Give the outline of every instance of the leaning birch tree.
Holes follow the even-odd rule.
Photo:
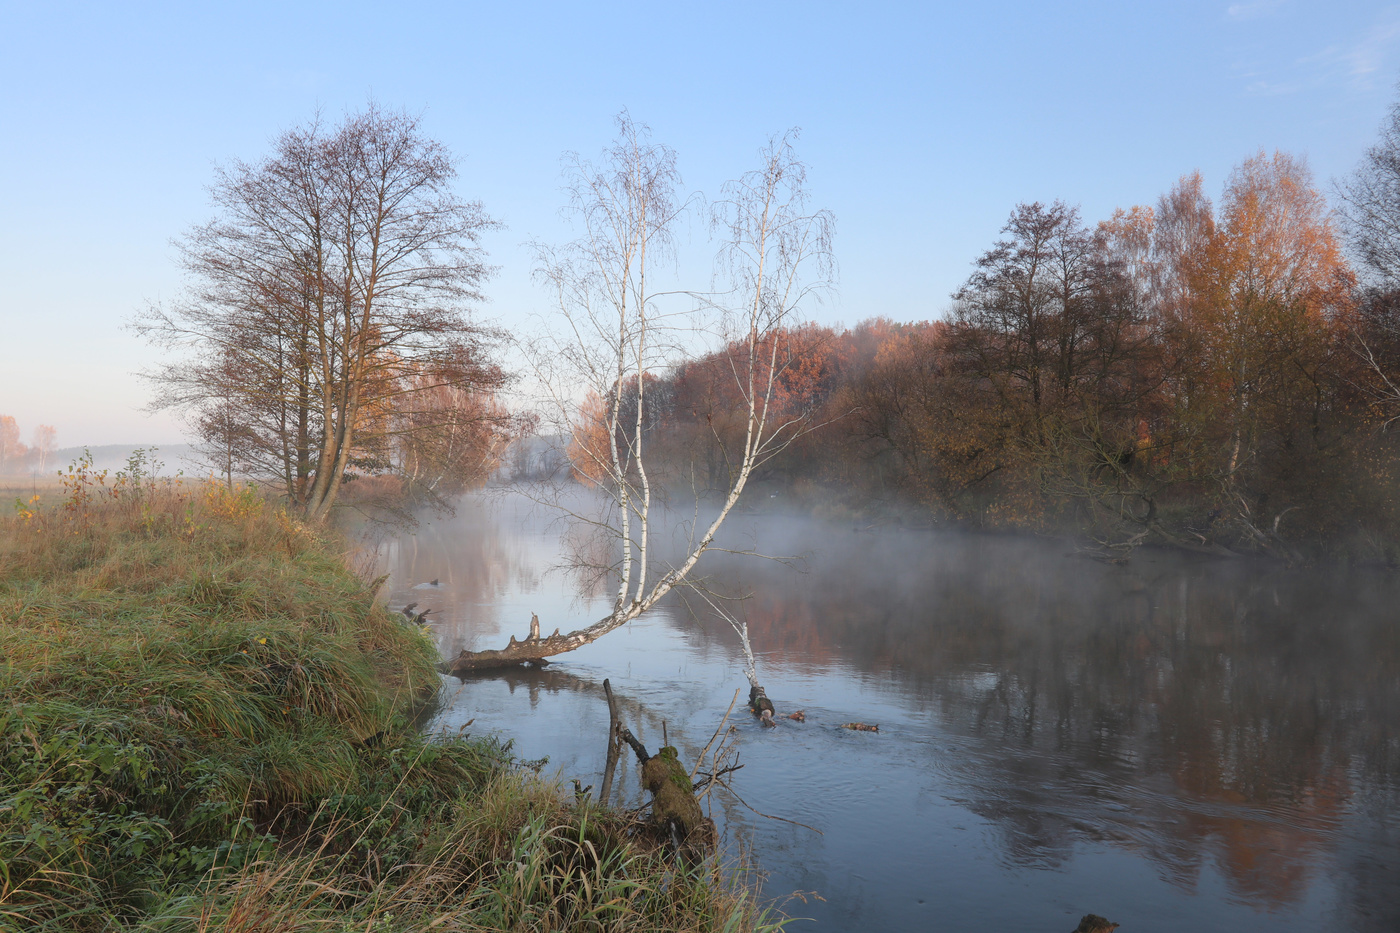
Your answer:
[[[713,229],[721,239],[720,269],[730,288],[718,297],[656,287],[657,271],[674,257],[674,228],[692,204],[680,195],[675,151],[651,141],[649,131],[624,114],[618,119],[619,137],[599,166],[574,160],[571,167],[572,212],[583,229],[581,238],[560,249],[541,249],[540,276],[556,296],[558,334],[531,348],[530,355],[556,417],[575,428],[574,464],[606,504],[601,516],[572,515],[604,536],[610,553],[597,567],[612,579],[614,598],[609,613],[586,627],[542,637],[537,616],[523,641],[512,637],[504,648],[462,653],[447,666],[454,672],[535,662],[579,648],[636,619],[685,582],[715,540],[754,472],[810,427],[807,414],[788,412],[779,402],[788,333],[807,301],[830,284],[834,268],[831,251],[833,219],[829,211],[808,209],[804,166],[796,158],[788,134],[763,149],[763,166],[728,184],[712,211]],[[682,343],[718,316],[717,332],[729,348],[729,373],[744,425],[743,443],[731,459],[727,487],[713,512],[691,528],[683,555],[665,562],[656,557],[657,543],[669,531],[647,447],[649,428],[665,417],[665,399],[656,392],[657,379]]]

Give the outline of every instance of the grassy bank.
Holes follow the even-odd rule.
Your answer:
[[[711,866],[685,867],[633,841],[625,818],[578,802],[512,767],[507,750],[487,741],[425,741],[412,726],[412,712],[437,688],[436,654],[428,638],[375,605],[368,586],[348,570],[335,540],[307,530],[249,491],[230,492],[216,485],[160,485],[80,474],[52,497],[17,502],[0,523],[0,825],[0,930],[229,931],[365,930],[744,930],[761,924],[751,893]]]

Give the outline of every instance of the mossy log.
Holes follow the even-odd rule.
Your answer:
[[[702,823],[704,818],[699,803],[694,796],[692,783],[688,771],[680,764],[676,747],[666,746],[643,764],[643,783],[652,796],[652,822],[659,828],[674,827],[680,839],[687,839]]]

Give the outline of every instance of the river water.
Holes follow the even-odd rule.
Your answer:
[[[779,711],[779,727],[765,730],[742,708],[747,690],[738,638],[728,626],[675,600],[546,668],[444,681],[442,707],[429,728],[501,735],[522,759],[549,758],[541,773],[600,785],[608,719],[601,681],[609,677],[628,726],[655,752],[664,730],[689,764],[715,732],[737,690],[730,738],[743,768],[730,776],[738,797],[717,790],[710,802],[732,852],[744,851],[764,874],[763,893],[800,919],[789,929],[823,931],[965,930],[1068,931],[1089,911],[1121,923],[1123,931],[1400,931],[1400,579],[1382,571],[1309,571],[1140,551],[1128,565],[1106,565],[1076,557],[1058,542],[843,524],[751,513],[733,516],[721,544],[798,558],[790,563],[716,553],[700,566],[716,590],[742,594],[761,679]],[[559,572],[561,529],[519,497],[466,500],[452,519],[435,520],[383,547],[393,609],[413,601],[428,609],[444,656],[526,635],[531,613],[566,631],[607,614],[606,601]],[[619,801],[641,804],[636,768],[628,766]],[[842,729],[848,721],[879,725],[878,734]]]

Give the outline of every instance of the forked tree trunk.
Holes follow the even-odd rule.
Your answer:
[[[773,142],[764,153],[765,167],[732,184],[715,220],[732,238],[726,250],[745,304],[728,312],[739,338],[726,349],[746,425],[727,497],[708,529],[680,563],[653,581],[652,488],[642,449],[647,427],[647,367],[654,362],[655,295],[646,292],[648,251],[670,243],[669,226],[683,206],[674,198],[674,153],[646,142],[646,130],[623,116],[608,172],[579,167],[573,201],[588,225],[588,234],[571,249],[586,262],[550,261],[543,272],[559,290],[560,310],[577,342],[551,358],[577,362],[599,400],[607,399],[605,450],[582,444],[580,457],[603,471],[619,524],[608,529],[619,545],[618,588],[612,613],[587,627],[542,638],[535,618],[529,635],[500,649],[461,653],[443,666],[452,673],[545,662],[550,657],[577,649],[641,616],[674,588],[683,584],[741,495],[751,474],[811,427],[810,411],[787,411],[778,402],[786,365],[784,333],[804,296],[829,283],[831,216],[825,211],[806,213],[802,165],[793,157],[787,136]],[[562,389],[555,401],[576,429],[588,430],[592,415],[579,424],[577,405]],[[821,283],[807,283],[800,270],[808,260],[816,262]],[[622,404],[635,383],[635,418]],[[617,314],[616,325],[598,310],[608,306]],[[549,384],[548,362],[541,367]]]

